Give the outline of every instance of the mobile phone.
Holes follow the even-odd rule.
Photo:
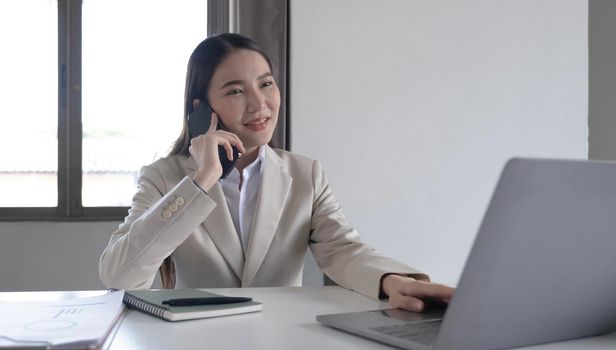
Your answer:
[[[193,112],[189,114],[187,122],[188,130],[191,139],[202,134],[206,133],[210,126],[212,110],[208,103],[202,100],[198,105]],[[225,179],[235,166],[235,165],[239,158],[239,150],[234,146],[232,146],[233,156],[233,160],[228,160],[227,153],[224,147],[219,145],[218,148],[219,159],[223,170],[221,178]],[[221,123],[219,119],[217,129],[221,129]]]

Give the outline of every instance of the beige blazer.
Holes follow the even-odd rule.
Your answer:
[[[126,219],[112,235],[109,243],[100,258],[99,268],[102,281],[108,288],[137,289],[150,287],[161,264],[168,256],[172,264],[163,268],[165,284],[181,288],[248,287],[271,286],[301,286],[304,256],[309,246],[322,271],[338,284],[373,298],[379,298],[380,279],[384,273],[397,273],[427,279],[427,275],[396,261],[379,255],[377,251],[361,242],[358,232],[350,226],[334,196],[319,162],[285,151],[272,149],[266,146],[261,185],[250,238],[245,255],[231,219],[221,186],[218,182],[207,194],[191,180],[198,167],[192,157],[172,156],[161,159],[143,168],[138,182],[139,186]]]

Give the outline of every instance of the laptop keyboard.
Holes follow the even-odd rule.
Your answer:
[[[387,326],[375,327],[369,329],[414,342],[429,346],[434,345],[441,325],[442,320],[433,320],[435,321],[430,321],[408,324],[403,325]]]

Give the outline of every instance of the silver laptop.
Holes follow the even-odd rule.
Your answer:
[[[616,330],[616,163],[578,160],[511,159],[506,165],[501,175],[461,276],[453,299],[446,309],[430,308],[423,315],[399,310],[381,310],[316,316],[319,322],[338,329],[405,349],[498,349],[523,346],[602,334]]]

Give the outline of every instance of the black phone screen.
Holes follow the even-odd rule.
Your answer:
[[[201,102],[189,116],[187,121],[188,131],[191,139],[202,134],[206,133],[210,126],[212,110],[207,102]],[[226,151],[223,146],[218,146],[219,159],[223,170],[221,178],[226,178],[230,172],[231,172],[239,158],[239,150],[234,146],[232,146],[233,154],[233,160],[228,159]],[[220,123],[219,121],[217,129],[221,129]]]

